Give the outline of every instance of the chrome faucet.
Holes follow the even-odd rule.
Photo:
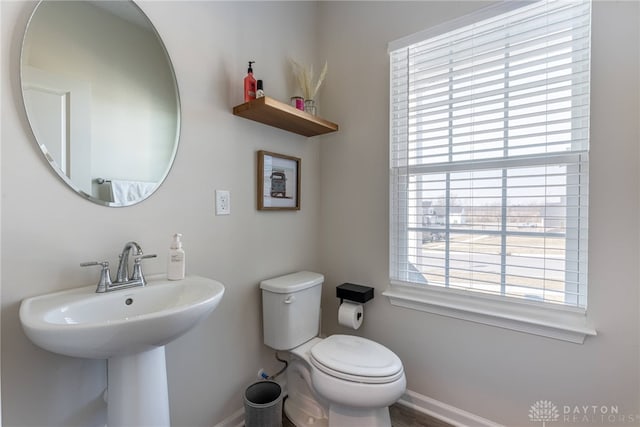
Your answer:
[[[154,258],[158,255],[154,254],[148,255],[143,255],[143,251],[138,243],[131,241],[126,243],[120,256],[118,268],[116,276],[116,281],[112,283],[111,279],[108,261],[97,262],[96,261],[81,263],[80,267],[93,266],[101,266],[102,268],[100,279],[96,289],[96,293],[102,293],[125,288],[144,286],[146,285],[146,281],[142,272],[141,262],[143,259]],[[132,274],[129,277],[128,266],[128,260],[130,256],[131,249],[135,249],[134,258],[134,265]]]
[[[131,242],[126,243],[119,258],[119,263],[116,276],[116,283],[122,283],[130,280],[128,269],[128,261],[131,249],[135,249],[134,255],[139,256],[143,254],[143,252],[139,244],[133,241],[129,241]]]

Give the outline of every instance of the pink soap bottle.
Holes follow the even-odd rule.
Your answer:
[[[252,65],[256,61],[249,61],[248,73],[244,80],[244,101],[247,102],[256,99],[256,80],[253,76],[253,72]]]

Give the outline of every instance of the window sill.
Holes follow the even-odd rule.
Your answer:
[[[585,311],[581,310],[558,306],[544,306],[526,301],[507,300],[497,297],[449,289],[419,287],[400,283],[392,283],[383,295],[388,297],[392,305],[441,315],[474,322],[532,334],[575,343],[582,344],[587,336],[596,336],[598,332],[588,323]]]

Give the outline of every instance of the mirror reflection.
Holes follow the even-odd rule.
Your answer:
[[[163,44],[148,17],[131,1],[41,1],[33,12],[24,37],[21,61],[22,92],[28,119],[37,142],[55,172],[76,192],[94,202],[109,206],[128,206],[144,200],[158,188],[170,170],[178,145],[180,117],[177,86],[172,66]]]

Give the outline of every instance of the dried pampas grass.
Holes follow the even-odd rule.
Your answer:
[[[293,71],[304,98],[309,100],[314,99],[326,76],[328,67],[327,63],[326,61],[316,84],[313,83],[314,74],[312,66],[304,66],[292,59],[290,59],[293,69]]]

